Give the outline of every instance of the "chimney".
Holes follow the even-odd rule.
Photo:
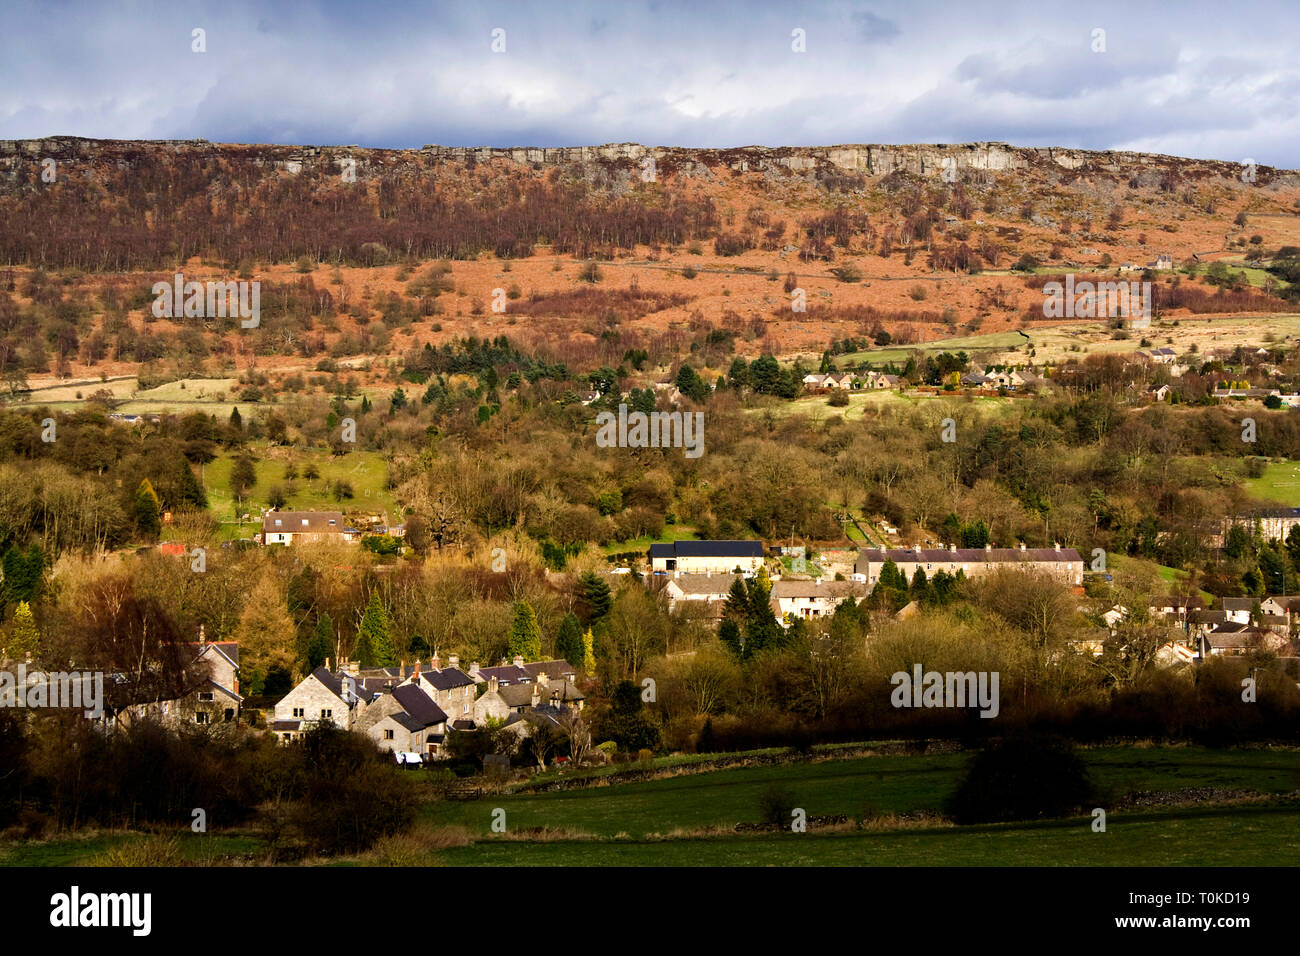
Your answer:
[[[421,669],[420,660],[417,658],[414,663],[414,667],[412,676],[417,682],[420,677],[421,673]]]
[[[324,667],[328,672],[330,669],[330,658],[327,657],[324,661]]]
[[[480,670],[480,663],[476,661],[471,663],[469,672],[470,676],[477,676]]]
[[[536,680],[537,685],[541,687],[547,686],[548,680],[546,673],[543,671],[539,671]]]
[[[955,543],[949,544],[949,549],[950,553],[955,553],[957,549]]]
[[[448,659],[448,666],[451,668],[459,668],[459,659],[458,655],[450,655]]]
[[[1061,547],[1059,541],[1058,542],[1054,542],[1054,550],[1059,553],[1061,551]]]
[[[1026,545],[1024,541],[1020,542],[1019,548],[1021,552],[1025,552],[1026,550]]]
[[[540,689],[538,684],[534,683],[532,686],[531,706],[534,708],[538,707],[540,703]]]
[[[522,668],[524,663],[524,659],[522,655],[516,655],[513,660],[514,666]]]
[[[352,676],[355,677],[359,676],[359,672],[360,668],[359,661],[355,660],[349,660],[347,663],[347,673]]]
[[[441,658],[436,654],[431,657],[430,665],[432,672],[438,672],[441,668]]]
[[[992,547],[992,543],[986,543],[985,548],[986,554],[991,553]]]
[[[202,622],[200,625],[199,641],[198,641],[200,648],[204,647],[206,644],[205,630],[205,626]]]
[[[488,693],[495,693],[498,689],[500,681],[494,676],[488,678]]]

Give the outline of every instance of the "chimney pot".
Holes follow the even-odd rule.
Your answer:
[[[441,668],[441,660],[439,656],[435,654],[435,655],[431,657],[430,665],[432,670],[437,673]]]
[[[524,659],[522,655],[516,655],[513,660],[514,666],[522,668],[524,663]]]
[[[985,549],[986,553],[991,553],[992,548],[992,544],[990,543],[986,543]]]

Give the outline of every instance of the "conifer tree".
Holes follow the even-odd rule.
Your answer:
[[[385,667],[393,665],[395,661],[392,639],[392,626],[391,617],[380,599],[377,590],[372,593],[359,626],[355,654],[362,667]]]
[[[514,616],[508,639],[508,650],[511,657],[522,656],[525,661],[537,661],[541,656],[541,632],[534,610],[527,601],[519,601],[514,604]]]

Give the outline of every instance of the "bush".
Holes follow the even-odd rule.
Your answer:
[[[849,396],[846,390],[841,389],[837,389],[832,392],[828,401],[828,404],[833,407],[847,407],[850,403]]]
[[[1016,737],[990,742],[971,762],[959,786],[946,802],[945,811],[959,824],[1012,821],[1065,816],[1094,799],[1095,790],[1084,765],[1069,742],[1061,739],[1040,737]]]
[[[758,799],[759,823],[788,827],[792,821],[793,810],[797,807],[798,801],[792,790],[778,782],[771,782],[760,794]]]

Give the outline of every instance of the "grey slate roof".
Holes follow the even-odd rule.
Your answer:
[[[407,684],[394,688],[393,693],[394,698],[412,718],[420,722],[420,729],[433,725],[443,723],[448,719],[448,715],[422,690],[414,684]]]
[[[287,511],[281,512],[271,511],[264,516],[263,533],[305,533],[316,534],[336,532],[341,534],[345,528],[342,512]]]
[[[656,543],[650,545],[650,558],[710,557],[763,558],[763,542],[756,540],[679,540],[669,543]]]
[[[865,560],[875,563],[882,563],[886,560],[900,562],[945,563],[952,564],[989,562],[1002,563],[1020,561],[1045,562],[1081,562],[1082,559],[1077,550],[1070,548],[1028,548],[956,549],[864,549],[859,550],[859,562]]]

